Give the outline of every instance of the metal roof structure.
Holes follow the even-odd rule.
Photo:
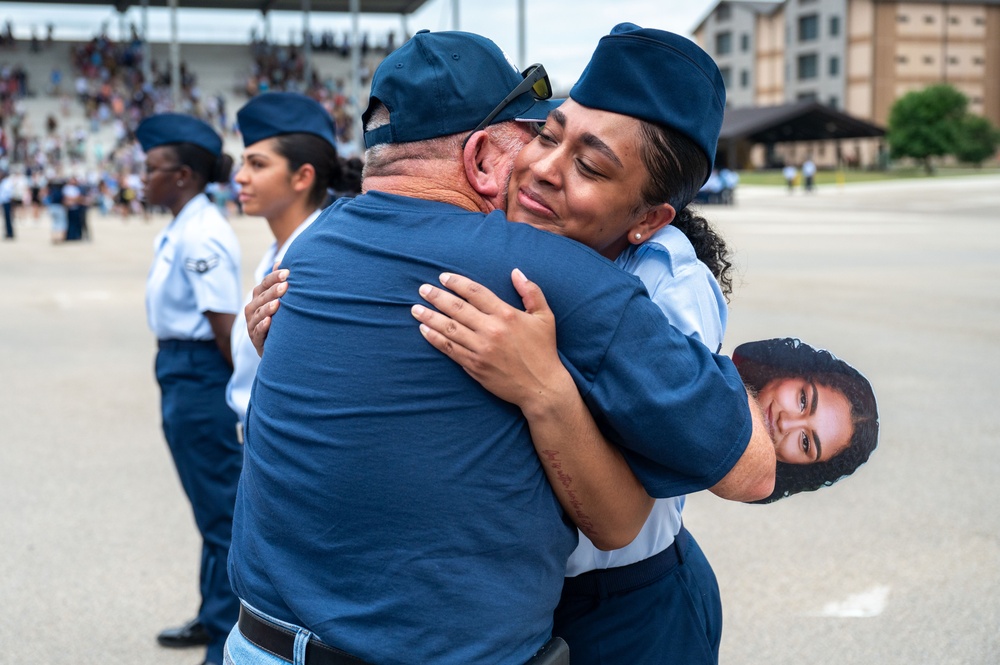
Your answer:
[[[181,8],[200,8],[259,11],[266,14],[271,11],[303,11],[303,0],[180,0],[177,5]],[[171,6],[170,0],[149,0],[145,4],[140,0],[19,0],[27,3],[112,6],[122,13],[133,7],[167,7]],[[427,0],[362,0],[359,4],[361,13],[375,13],[409,15],[425,4]],[[349,0],[308,0],[309,11],[325,13],[350,13],[353,3]]]
[[[738,155],[747,151],[749,146],[755,144],[771,145],[786,142],[838,140],[843,139],[880,137],[885,135],[885,129],[868,121],[852,116],[815,101],[801,101],[777,106],[732,108],[726,109],[717,152],[721,161],[732,168],[739,165]]]
[[[734,108],[726,110],[719,140],[748,140],[754,143],[770,143],[870,137],[877,137],[885,135],[884,129],[867,121],[857,118],[815,101],[802,101],[778,106]]]

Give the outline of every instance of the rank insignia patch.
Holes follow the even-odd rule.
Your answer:
[[[199,273],[204,273],[219,265],[220,260],[218,255],[213,255],[204,259],[187,259],[185,262],[185,268],[188,270]]]

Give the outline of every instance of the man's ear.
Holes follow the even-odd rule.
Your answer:
[[[493,198],[499,195],[504,186],[498,160],[507,158],[490,139],[486,131],[481,130],[471,135],[464,145],[462,157],[464,170],[468,181],[473,190],[485,199]]]
[[[635,224],[629,229],[628,236],[629,242],[633,244],[640,244],[649,238],[659,230],[672,222],[676,215],[676,210],[669,204],[665,203],[656,206],[647,211],[645,215]]]

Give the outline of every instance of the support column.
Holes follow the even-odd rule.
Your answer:
[[[362,155],[365,150],[361,115],[368,104],[362,104],[360,72],[361,64],[359,19],[360,13],[360,0],[350,0],[350,10],[352,18],[351,71],[351,115],[353,119],[355,144]]]
[[[142,73],[144,78],[144,82],[151,84],[151,62],[152,54],[151,45],[149,39],[149,19],[148,14],[149,4],[149,0],[142,0],[141,9],[141,36],[143,41],[142,54]]]
[[[169,0],[170,28],[170,44],[169,51],[170,55],[171,81],[171,96],[174,112],[180,112],[181,87],[180,74],[180,52],[178,32],[178,0]]]
[[[312,76],[312,37],[310,27],[310,20],[311,0],[302,0],[303,24],[303,54],[305,62],[304,71],[304,76],[306,89],[308,89]]]

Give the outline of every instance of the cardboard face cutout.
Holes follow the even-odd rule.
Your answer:
[[[849,475],[866,462],[877,445],[879,428],[876,399],[870,382],[854,368],[828,351],[817,349],[794,338],[781,338],[743,343],[735,349],[731,357],[747,387],[757,394],[768,431],[775,442],[777,461],[775,492],[758,503],[769,503],[796,493],[828,486]]]

